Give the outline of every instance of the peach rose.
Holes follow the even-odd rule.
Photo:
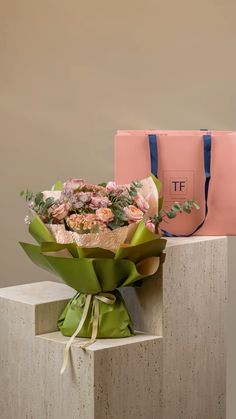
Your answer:
[[[53,209],[52,213],[52,217],[57,220],[60,221],[64,219],[68,214],[68,213],[71,208],[71,204],[69,202],[65,202],[61,204],[54,209]]]
[[[93,230],[98,228],[102,231],[104,227],[104,223],[98,220],[95,214],[74,214],[70,215],[66,220],[67,224],[71,229],[75,231],[80,231],[78,232],[83,233],[83,231]]]
[[[144,212],[148,211],[149,207],[149,203],[146,200],[142,195],[142,194],[138,192],[136,196],[135,195],[134,200],[139,209]]]
[[[92,213],[87,213],[89,214],[84,214],[83,217],[88,220],[92,222],[92,221],[96,221],[96,215]]]
[[[95,214],[86,214],[82,216],[82,223],[81,223],[83,228],[81,229],[86,230],[92,230],[97,224],[97,222]]]
[[[146,228],[152,232],[153,233],[155,233],[156,229],[156,227],[154,223],[149,219],[150,220],[147,220],[145,224]]]
[[[129,205],[129,206],[124,208],[124,212],[127,217],[128,221],[131,222],[135,222],[139,221],[143,219],[143,211],[142,211],[138,208],[133,205]]]
[[[112,210],[108,208],[100,208],[96,210],[96,215],[99,220],[105,223],[108,223],[113,220],[114,216]]]

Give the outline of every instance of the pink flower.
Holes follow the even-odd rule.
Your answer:
[[[152,232],[153,233],[155,233],[156,229],[156,227],[154,223],[149,219],[150,220],[147,220],[145,224],[146,228]]]
[[[67,223],[69,227],[71,227],[73,229],[77,228],[83,221],[83,215],[79,214],[71,214],[66,220]]]
[[[94,214],[84,214],[82,217],[82,222],[83,230],[92,230],[97,224],[96,215]]]
[[[114,216],[114,215],[111,209],[107,208],[100,208],[96,210],[96,215],[99,220],[105,223],[108,223],[113,220]]]
[[[79,192],[77,195],[77,193],[75,194],[79,201],[83,203],[86,203],[90,201],[91,199],[91,193],[89,192]]]
[[[110,205],[110,201],[109,201],[108,197],[98,197],[96,196],[91,198],[91,207],[94,208],[102,208],[100,207],[104,208],[108,207]]]
[[[97,220],[97,218],[96,214],[72,214],[71,216],[66,219],[67,225],[74,231],[79,233],[80,234],[92,232],[90,233],[96,233],[100,231],[104,231],[108,229],[107,228],[105,224],[99,220]]]
[[[54,198],[55,201],[60,199],[61,195],[61,191],[45,191],[41,192],[43,193],[43,199],[46,200],[48,198]]]
[[[109,192],[113,192],[117,190],[117,186],[116,182],[112,181],[109,181],[106,186],[106,188],[108,191]]]
[[[75,190],[80,187],[84,185],[85,184],[84,180],[80,179],[70,178],[72,179],[67,180],[64,184],[63,186],[64,190]]]
[[[83,216],[86,220],[91,221],[91,222],[96,221],[96,215],[95,214],[87,213],[89,214],[84,214]]]
[[[149,204],[146,200],[139,191],[136,196],[135,195],[134,200],[139,209],[140,209],[144,212],[146,212],[149,208]]]
[[[135,222],[139,221],[143,219],[143,211],[142,211],[138,208],[133,205],[129,205],[129,206],[124,208],[124,212],[127,217],[128,221],[131,222]]]
[[[52,210],[52,217],[57,220],[60,221],[64,219],[68,214],[68,213],[71,208],[71,204],[68,202],[64,202]]]
[[[91,207],[95,208],[99,208],[100,206],[100,202],[101,198],[99,197],[92,197],[91,200]]]

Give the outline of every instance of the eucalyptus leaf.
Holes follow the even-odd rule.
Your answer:
[[[45,208],[48,208],[52,206],[54,202],[54,198],[52,197],[50,197],[46,199],[45,202]]]
[[[171,209],[176,212],[178,212],[182,211],[182,209],[181,205],[177,202],[175,203],[174,204]]]
[[[192,213],[191,212],[191,207],[190,207],[186,205],[186,206],[183,207],[183,211],[187,213],[188,214]]]
[[[27,189],[25,195],[26,201],[31,201],[33,197],[33,193]]]
[[[124,225],[124,222],[121,221],[120,223],[114,222],[116,221],[111,221],[108,225],[108,227],[112,229],[113,230],[119,228]]]
[[[165,213],[169,219],[172,219],[176,217],[176,212],[172,210],[168,211],[165,211]]]
[[[43,199],[43,193],[41,192],[37,193],[36,193],[34,202],[36,206],[38,206],[42,203]]]
[[[195,201],[193,201],[192,204],[195,209],[199,210],[200,209],[200,205]]]

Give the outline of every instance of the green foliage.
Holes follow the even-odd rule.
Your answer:
[[[128,187],[127,190],[128,192],[130,197],[133,198],[137,195],[138,191],[142,186],[142,184],[138,181],[133,181],[130,185],[129,189]]]
[[[200,209],[200,205],[194,200],[192,202],[193,207],[197,210],[199,210]]]
[[[46,199],[44,205],[44,206],[47,210],[49,208],[53,205],[54,201],[54,198],[52,197],[50,197]]]
[[[32,200],[34,196],[33,192],[32,192],[27,189],[26,190],[22,190],[20,193],[20,196],[24,198],[25,198],[26,202],[28,202],[32,201]]]
[[[112,221],[108,223],[108,227],[113,230],[118,228],[124,225],[126,223],[119,221],[119,223],[115,221]]]
[[[26,201],[30,206],[39,216],[44,218],[46,222],[50,222],[50,218],[49,215],[48,210],[54,203],[54,199],[53,197],[49,197],[45,200],[44,201],[44,196],[42,192],[39,192],[34,194],[30,191],[27,189],[26,191],[22,190],[20,193],[20,196],[24,197]]]
[[[178,212],[182,212],[182,208],[180,204],[177,202],[175,203],[174,204],[171,209],[173,210],[171,211]]]
[[[127,189],[119,194],[112,192],[109,193],[108,197],[111,203],[109,207],[112,211],[114,215],[114,220],[109,223],[108,225],[112,230],[122,226],[127,225],[128,221],[126,216],[124,212],[124,208],[134,203],[134,198],[137,194],[139,189],[142,187],[141,183],[137,181],[133,181]]]
[[[163,200],[163,197],[159,198],[159,210],[158,214],[151,218],[151,220],[155,225],[157,229],[159,225],[162,221],[167,222],[166,219],[174,219],[178,214],[179,213],[186,212],[184,213],[190,214],[193,209],[199,210],[200,208],[199,204],[193,199],[191,200],[186,200],[182,205],[178,202],[176,202],[171,206],[170,210],[166,210],[162,209],[164,199]]]
[[[37,193],[36,194],[34,200],[34,206],[36,207],[40,207],[40,206],[43,202],[43,193],[41,192]]]
[[[176,217],[177,213],[177,211],[171,209],[170,211],[165,211],[165,210],[163,211],[166,216],[170,219],[172,219]]]
[[[171,219],[175,218],[177,214],[177,213],[181,213],[184,212],[188,214],[190,214],[193,209],[199,210],[200,208],[199,204],[193,199],[194,200],[187,200],[181,205],[180,203],[176,202],[173,204],[170,211],[163,211],[168,218]]]
[[[189,214],[191,213],[191,203],[189,201],[185,201],[183,205],[183,211]]]
[[[159,214],[154,216],[152,219],[153,223],[157,226],[163,221],[163,215],[162,217],[163,212],[159,212]]]

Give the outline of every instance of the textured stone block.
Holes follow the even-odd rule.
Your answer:
[[[225,326],[227,287],[227,237],[190,237],[188,238],[174,238],[168,239],[166,262],[156,276],[149,280],[139,289],[130,288],[123,291],[135,323],[136,328],[144,330],[146,333],[163,334],[163,419],[225,419],[226,367]]]
[[[225,318],[227,291],[227,239],[222,237],[169,238],[165,264],[154,277],[147,280],[141,289],[130,288],[123,290],[137,329],[145,333],[131,338],[99,340],[84,352],[75,342],[72,347],[70,362],[64,376],[59,376],[66,339],[56,329],[56,320],[74,291],[65,285],[51,282],[33,284],[0,289],[0,327],[1,349],[0,355],[1,369],[0,391],[1,419],[137,419],[225,419],[226,352],[225,347]]]
[[[1,370],[0,391],[1,419],[21,419],[25,418],[38,419],[119,419],[146,418],[155,419],[157,414],[161,417],[162,405],[162,338],[140,334],[134,337],[119,339],[111,339],[99,340],[85,351],[78,347],[76,341],[72,346],[70,361],[63,377],[60,373],[65,345],[68,339],[59,332],[45,333],[45,329],[56,330],[56,320],[70,297],[74,294],[74,290],[64,285],[51,282],[46,282],[0,289],[0,302]]]

